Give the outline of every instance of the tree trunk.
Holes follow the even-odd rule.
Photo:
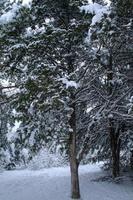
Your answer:
[[[70,145],[69,143],[70,147],[69,151],[70,157],[70,163],[71,179],[71,195],[72,199],[79,199],[80,197],[79,179],[78,168],[79,165],[76,157],[77,156],[76,149],[76,122],[75,111],[75,107],[73,104],[72,110],[73,108],[73,112],[69,121],[70,128],[73,130],[70,132]]]
[[[133,151],[131,151],[130,161],[130,165],[133,170]]]
[[[115,178],[119,176],[120,174],[120,144],[121,142],[119,138],[119,131],[116,133],[115,133],[112,123],[110,123],[110,143],[112,158],[112,176]]]
[[[79,199],[80,197],[79,181],[78,168],[78,164],[76,159],[75,161],[75,156],[71,155],[70,162],[71,177],[71,198],[74,199]]]
[[[114,178],[118,176],[119,176],[120,168],[120,145],[119,132],[119,130],[120,132],[119,127],[117,131],[115,131],[114,126],[113,120],[115,119],[110,118],[109,121],[109,127],[110,143],[111,153],[112,169],[112,175]],[[112,95],[113,89],[112,80],[113,82],[113,69],[112,65],[113,67],[112,60],[112,51],[111,49],[110,53],[108,69],[107,80],[107,89],[109,97],[113,96]]]
[[[120,151],[119,144],[116,144],[118,143],[116,142],[121,143],[115,139],[117,138],[113,138],[113,140],[112,144],[113,142],[112,147],[112,174],[114,178],[118,177],[120,174],[120,158],[119,160],[120,156]]]

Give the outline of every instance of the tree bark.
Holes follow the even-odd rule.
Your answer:
[[[80,199],[80,194],[79,181],[78,166],[77,160],[76,160],[74,155],[71,154],[70,163],[71,177],[71,198],[74,199]]]
[[[131,151],[130,162],[130,166],[133,170],[133,151]]]
[[[71,198],[74,199],[79,199],[80,197],[80,193],[79,180],[78,167],[79,165],[77,160],[76,143],[76,122],[75,109],[75,105],[72,106],[73,112],[69,121],[70,128],[73,130],[70,132],[69,150],[70,158],[70,163],[71,179]]]
[[[119,130],[116,134],[115,132],[112,124],[110,121],[110,144],[111,148],[112,160],[112,174],[113,178],[115,178],[119,176],[120,174],[120,144],[121,142],[119,138]]]
[[[116,133],[116,130],[115,132],[113,120],[115,119],[110,118],[109,121],[109,129],[110,143],[111,153],[112,169],[112,175],[114,178],[119,176],[120,170],[120,141],[119,137],[120,133],[119,127]],[[112,82],[113,80],[113,71],[112,54],[112,50],[110,50],[109,64],[108,66],[107,83],[107,90],[109,97],[112,96],[113,88]]]

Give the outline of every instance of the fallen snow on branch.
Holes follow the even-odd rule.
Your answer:
[[[81,11],[85,11],[87,13],[92,13],[90,14],[94,15],[92,19],[92,21],[91,26],[95,25],[95,24],[100,22],[101,21],[103,16],[105,15],[103,14],[108,14],[109,12],[109,8],[106,4],[106,6],[101,5],[97,3],[88,3],[90,4],[81,7]]]
[[[67,89],[70,87],[73,87],[77,89],[79,86],[79,84],[74,81],[70,80],[69,80],[66,78],[61,78],[58,80],[62,81],[63,84],[65,84]]]
[[[0,16],[0,24],[6,24],[12,21],[16,16],[17,12],[18,12],[20,7],[15,3],[14,3],[12,7],[12,9],[5,13]]]

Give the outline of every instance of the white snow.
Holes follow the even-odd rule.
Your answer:
[[[91,40],[92,30],[94,26],[98,23],[100,23],[103,18],[104,14],[108,14],[110,12],[109,8],[110,2],[109,0],[105,0],[107,3],[107,5],[104,5],[104,6],[100,4],[96,3],[94,3],[90,0],[89,0],[87,5],[81,6],[81,11],[85,11],[87,13],[91,13],[93,15],[92,20],[90,26],[90,30],[89,28],[87,39],[86,37],[85,42],[89,44]]]
[[[7,171],[0,174],[0,200],[70,200],[70,171],[69,167],[64,167],[66,168],[60,167],[62,168],[55,168],[45,169],[37,171],[25,170]],[[99,166],[100,165],[93,165],[89,165],[81,166],[79,170],[80,176],[80,180],[82,200],[100,200],[98,199],[105,200],[132,200],[133,196],[133,192],[132,183],[130,180],[126,179],[121,183],[115,183],[104,181],[106,182],[98,181],[93,181],[96,179],[104,175]]]
[[[37,25],[36,24],[35,29],[33,29],[30,27],[29,26],[26,30],[25,36],[28,37],[33,37],[31,36],[35,35],[39,33],[41,34],[45,33],[46,30],[44,26],[40,27]]]
[[[22,5],[25,6],[29,6],[31,4],[32,0],[22,0]],[[10,2],[14,2],[14,0],[10,0]],[[16,0],[17,3],[19,0]]]
[[[7,12],[3,13],[0,17],[0,24],[6,24],[12,21],[13,21],[14,18],[15,20],[17,12],[19,11],[20,7],[17,3],[19,1],[16,0],[16,3],[13,3],[12,8],[12,9]],[[23,0],[22,2],[22,6],[30,7],[30,5],[32,1],[33,0]],[[14,0],[10,0],[11,3],[15,1]]]
[[[8,126],[8,129],[7,138],[10,143],[13,139],[14,141],[14,138],[18,137],[17,136],[16,132],[19,127],[21,123],[22,122],[15,121],[15,123],[13,127]]]
[[[53,153],[48,149],[46,147],[41,149],[35,157],[33,157],[33,158],[30,162],[28,166],[28,168],[34,170],[38,170],[46,168],[55,167],[63,166],[67,165],[67,160],[66,162],[65,156],[63,157],[60,152],[60,145],[58,145],[58,149],[55,149],[58,151],[55,153]]]
[[[22,4],[25,6],[29,6],[32,1],[33,0],[23,0]]]
[[[111,3],[111,1],[109,0],[102,0],[108,5],[112,4]],[[93,3],[93,1],[92,0],[88,0],[88,3]]]
[[[87,12],[93,14],[94,16],[93,15],[91,26],[95,25],[95,24],[100,22],[104,14],[107,14],[109,12],[108,8],[109,10],[108,6],[104,6],[97,3],[88,3],[90,4],[81,7],[81,10],[84,10],[87,14]]]
[[[10,22],[16,17],[16,13],[18,12],[19,8],[19,7],[15,2],[12,7],[12,9],[5,13],[0,16],[0,24],[6,24]]]
[[[106,2],[108,6],[109,4],[110,6],[111,2],[110,0],[104,0],[105,4]]]
[[[65,78],[60,78],[59,81],[62,81],[63,84],[65,84],[67,89],[70,87],[73,87],[77,89],[79,87],[78,83],[74,82],[76,81],[68,80],[68,79],[64,77]]]

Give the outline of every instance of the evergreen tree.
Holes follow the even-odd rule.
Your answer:
[[[10,106],[7,102],[8,96],[4,92],[2,88],[3,88],[1,84],[0,87],[0,166],[3,167],[4,167],[11,162],[10,157],[11,159],[10,145],[8,139],[9,130],[9,126],[12,126],[13,124],[12,120],[11,119],[11,110]]]
[[[92,123],[94,131],[94,135],[90,133],[89,135],[90,139],[90,146],[95,149],[97,148],[100,153],[107,156],[111,155],[112,166],[112,175],[115,177],[119,175],[120,148],[122,146],[121,141],[123,138],[125,132],[124,128],[124,124],[132,120],[132,115],[129,115],[127,105],[129,98],[132,93],[132,87],[133,86],[129,87],[129,77],[127,76],[128,72],[128,68],[131,68],[132,64],[132,45],[128,45],[131,44],[132,32],[131,18],[129,17],[125,18],[125,13],[123,13],[123,16],[119,16],[118,8],[118,4],[112,4],[112,7],[109,13],[105,13],[105,16],[103,16],[101,21],[97,23],[93,23],[89,32],[89,44],[92,54],[90,54],[92,57],[92,64],[95,70],[95,77],[92,83],[92,87],[94,88],[94,92],[90,94],[94,96],[91,104],[93,108],[90,114],[92,114],[93,118]],[[105,127],[101,127],[101,123],[103,123]],[[125,38],[125,31],[128,36]],[[96,128],[97,125],[100,128]],[[99,145],[99,140],[101,142]],[[97,133],[100,132],[100,134]]]
[[[97,152],[98,159],[103,160],[108,160],[111,156],[112,173],[113,177],[119,176],[120,166],[120,151],[128,152],[132,151],[132,98],[133,94],[132,87],[132,78],[133,48],[132,41],[133,35],[132,31],[133,27],[132,22],[132,1],[130,0],[126,5],[123,0],[113,1],[109,10],[102,0],[93,1],[93,4],[87,4],[87,1],[75,0],[53,1],[55,0],[33,0],[30,7],[22,6],[21,2],[15,4],[15,10],[9,4],[7,12],[15,11],[11,21],[0,23],[0,40],[1,48],[0,52],[1,78],[8,78],[9,82],[13,83],[17,90],[10,97],[10,104],[16,111],[16,117],[21,123],[16,136],[12,141],[15,145],[15,159],[20,161],[27,162],[21,152],[26,149],[29,153],[29,160],[44,146],[52,146],[56,147],[59,143],[66,150],[69,155],[71,174],[72,198],[78,199],[80,195],[78,169],[80,162],[88,153]],[[89,11],[85,13],[84,9]]]
[[[84,100],[84,95],[80,96],[80,93],[87,84],[87,77],[84,81],[84,75],[86,72],[88,67],[84,44],[84,38],[87,33],[89,22],[90,24],[88,17],[80,12],[79,7],[83,3],[79,1],[54,1],[33,1],[31,8],[21,8],[17,17],[17,20],[7,24],[3,30],[3,36],[5,30],[6,41],[5,48],[8,49],[5,60],[5,66],[9,66],[6,69],[10,79],[15,80],[15,84],[19,89],[18,93],[14,95],[14,103],[16,111],[19,112],[19,120],[23,121],[25,131],[23,133],[28,138],[32,137],[37,139],[35,143],[37,148],[38,142],[38,137],[44,126],[44,134],[47,133],[47,127],[51,124],[44,120],[48,117],[50,122],[52,114],[54,117],[54,121],[52,121],[52,126],[57,122],[56,129],[59,127],[58,132],[62,129],[67,134],[69,149],[71,173],[72,191],[72,198],[80,198],[78,170],[79,161],[77,157],[77,147],[76,147],[78,132],[77,125],[81,118],[80,113],[84,113],[87,106],[87,98]],[[80,107],[83,100],[84,102],[84,106]],[[86,64],[84,65],[85,60],[86,58]],[[53,127],[51,131],[54,131]],[[20,143],[23,143],[22,139]]]

